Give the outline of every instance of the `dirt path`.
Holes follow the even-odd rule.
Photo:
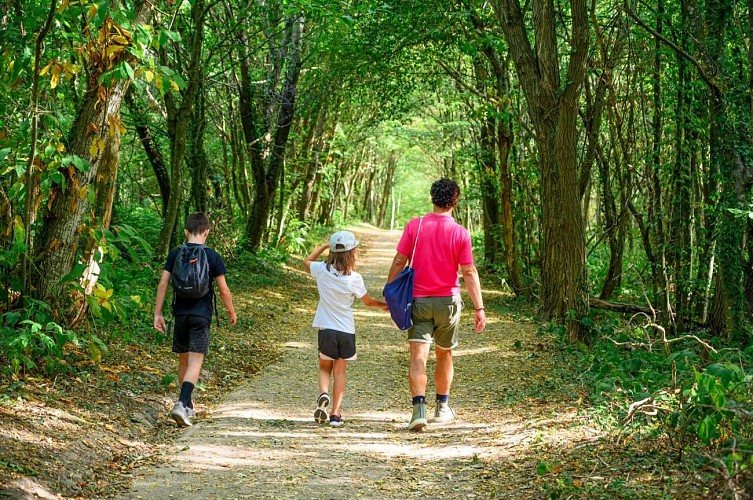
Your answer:
[[[311,281],[310,289],[293,291],[292,295],[279,298],[295,311],[297,320],[281,326],[280,336],[285,348],[280,361],[266,368],[260,375],[240,387],[178,439],[162,467],[140,471],[125,498],[349,498],[357,496],[376,498],[398,498],[440,495],[457,498],[492,495],[518,497],[541,493],[536,484],[537,449],[577,448],[578,443],[597,433],[578,424],[573,403],[540,398],[535,393],[536,383],[554,368],[532,325],[491,314],[486,333],[474,334],[471,314],[464,312],[451,402],[459,418],[445,425],[431,425],[419,435],[406,430],[411,408],[407,380],[407,346],[403,333],[393,328],[386,313],[357,305],[358,360],[350,365],[343,411],[345,425],[338,429],[317,425],[312,418],[316,396],[316,335],[310,325],[316,303],[315,283]],[[363,243],[358,266],[372,295],[379,296],[399,234],[364,227],[355,229]],[[494,303],[495,292],[484,289],[486,304]],[[431,381],[426,395],[434,394]]]

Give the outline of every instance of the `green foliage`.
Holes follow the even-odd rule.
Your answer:
[[[150,264],[147,256],[152,254],[152,246],[142,237],[136,229],[128,225],[120,225],[107,229],[92,231],[90,236],[98,244],[94,258],[98,263],[99,270],[96,281],[89,294],[84,289],[85,284],[73,281],[72,286],[84,294],[94,317],[102,320],[127,322],[134,316],[142,315],[154,288],[152,284],[156,272]],[[74,269],[73,277],[79,275],[79,266]]]
[[[306,222],[302,222],[296,219],[288,221],[287,228],[283,237],[278,243],[278,248],[281,247],[287,252],[291,254],[304,254],[307,249],[307,236],[310,231],[310,224]]]
[[[3,316],[0,325],[0,357],[3,361],[4,371],[11,374],[42,369],[49,373],[66,371],[71,367],[64,358],[64,354],[69,347],[77,348],[82,346],[82,341],[76,333],[56,323],[51,314],[51,307],[44,302],[32,299],[27,299],[23,310],[6,312]]]
[[[543,476],[553,471],[553,467],[551,463],[547,462],[539,462],[536,469],[536,472],[538,476]]]
[[[624,255],[624,270],[620,277],[620,287],[616,289],[614,299],[639,304],[645,304],[646,296],[654,303],[658,303],[656,298],[652,297],[649,285],[649,264],[642,249],[636,246],[627,246]],[[589,284],[592,294],[598,296],[599,292],[603,286],[610,263],[609,246],[603,243],[589,250],[587,261]],[[631,236],[637,239],[641,236],[637,232]]]
[[[691,338],[669,344],[654,335],[650,328],[621,325],[615,322],[600,321],[594,326],[601,339],[588,350],[569,347],[576,371],[582,372],[582,380],[590,389],[593,416],[604,425],[634,437],[655,438],[666,436],[671,450],[681,459],[688,452],[695,456],[708,457],[711,466],[727,468],[725,474],[748,474],[753,461],[753,429],[749,421],[753,405],[753,357],[750,352],[724,351],[715,354]],[[614,407],[623,408],[614,414]],[[714,358],[710,364],[705,357]],[[549,329],[555,334],[557,327]]]
[[[4,359],[7,373],[41,370],[50,373],[66,372],[73,369],[75,360],[98,363],[109,350],[107,346],[118,335],[128,342],[138,330],[138,324],[145,324],[147,305],[153,301],[155,271],[150,264],[151,246],[142,236],[140,232],[125,223],[108,230],[91,231],[87,238],[98,244],[94,256],[99,268],[96,283],[85,297],[93,318],[90,328],[75,331],[60,324],[56,319],[51,304],[28,297],[24,299],[23,307],[5,313],[0,328],[0,358]],[[15,245],[4,249],[0,264],[12,270],[24,250],[22,246]],[[66,277],[72,290],[84,294],[84,285],[79,281],[85,266],[80,264]],[[129,328],[114,328],[116,322]],[[23,241],[22,235],[16,236]]]
[[[680,404],[678,409],[669,415],[665,423],[669,433],[673,434],[677,446],[690,446],[696,437],[704,446],[713,446],[721,451],[721,458],[727,470],[734,474],[746,471],[753,465],[753,432],[749,426],[750,411],[753,407],[753,371],[743,369],[740,365],[728,362],[720,362],[709,365],[702,371],[695,371],[695,383],[684,388],[678,397]]]
[[[242,286],[274,286],[279,282],[280,276],[279,270],[290,259],[290,255],[283,251],[272,247],[265,247],[260,251],[255,254],[247,253],[241,254],[233,263],[229,272],[232,278],[232,282],[242,284]]]

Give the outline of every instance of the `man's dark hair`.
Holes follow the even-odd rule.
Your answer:
[[[209,227],[209,220],[206,214],[200,212],[196,212],[191,214],[187,217],[185,229],[192,235],[199,235],[206,231]]]
[[[436,206],[445,209],[453,208],[457,205],[460,193],[460,189],[456,182],[446,178],[443,178],[434,182],[431,187],[431,193],[432,203]]]

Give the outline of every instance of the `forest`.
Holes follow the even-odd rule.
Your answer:
[[[423,0],[3,0],[0,18],[0,422],[23,405],[28,391],[41,381],[78,378],[139,344],[167,352],[166,339],[150,329],[157,281],[168,251],[183,241],[183,224],[189,212],[207,212],[212,224],[210,243],[261,286],[336,230],[358,224],[394,231],[430,209],[428,185],[442,176],[456,180],[463,195],[454,217],[471,232],[484,287],[503,294],[497,312],[520,309],[539,325],[539,341],[560,350],[606,429],[639,437],[703,476],[697,496],[745,498],[753,484],[753,144],[753,0]],[[30,475],[10,437],[0,432],[0,475]],[[552,475],[552,466],[542,460],[538,476]],[[98,496],[96,490],[74,490],[66,495]],[[571,480],[558,491],[579,496]]]

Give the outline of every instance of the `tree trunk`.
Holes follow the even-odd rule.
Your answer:
[[[690,245],[691,211],[692,196],[691,185],[690,158],[688,153],[689,113],[687,70],[685,59],[679,56],[678,67],[677,98],[674,170],[671,177],[673,190],[670,225],[674,229],[669,232],[668,248],[672,249],[668,263],[673,267],[675,316],[675,329],[682,333],[691,323],[689,302],[690,288],[690,260],[692,256]]]
[[[485,211],[484,221],[485,227],[485,260],[490,263],[495,263],[497,250],[500,246],[500,235],[505,263],[508,273],[508,283],[516,295],[527,294],[523,288],[516,241],[512,180],[509,158],[513,140],[513,134],[510,113],[504,113],[510,109],[510,90],[509,57],[502,61],[496,48],[488,41],[492,38],[487,36],[482,39],[482,51],[489,63],[496,80],[496,100],[492,99],[490,104],[495,104],[497,117],[493,120],[487,119],[486,131],[482,128],[480,139],[481,155],[485,156],[484,147],[490,140],[483,135],[496,129],[496,137],[490,142],[496,142],[496,152],[498,156],[498,168],[492,168],[491,171],[498,170],[499,196],[494,196],[497,190],[495,184],[486,178],[490,171],[482,166],[486,158],[482,158],[481,171],[482,181],[487,187],[482,190],[483,204]],[[463,5],[468,11],[471,24],[478,33],[484,35],[487,31],[486,25],[473,6],[467,0],[463,0]],[[487,69],[480,63],[479,58],[474,58],[474,68],[476,72],[477,88],[484,96],[487,92],[482,83]],[[454,170],[454,156],[452,156],[448,170]],[[495,201],[489,200],[492,195]],[[491,131],[488,127],[491,122]]]
[[[508,273],[509,284],[515,294],[526,296],[530,294],[523,284],[516,239],[516,230],[513,207],[513,184],[509,158],[512,142],[512,127],[503,120],[498,126],[498,142],[500,173],[500,197],[502,208],[502,214],[501,223],[505,262]]]
[[[652,85],[654,113],[652,121],[652,153],[648,177],[651,181],[649,192],[648,228],[652,243],[655,258],[651,261],[653,274],[654,296],[662,302],[660,307],[663,311],[661,322],[672,327],[674,320],[673,308],[669,294],[667,272],[665,235],[663,220],[663,193],[660,176],[662,166],[661,161],[662,132],[663,122],[663,100],[661,84],[661,40],[656,39],[654,49],[654,61]],[[657,32],[661,35],[663,31],[664,9],[664,0],[658,0],[657,7]]]
[[[396,152],[389,155],[385,172],[383,192],[380,200],[380,204],[377,222],[377,226],[381,228],[385,228],[385,220],[391,192],[393,188],[393,179],[397,164]]]
[[[276,128],[271,146],[267,168],[261,165],[261,169],[255,168],[254,173],[256,184],[256,189],[250,216],[246,225],[245,236],[246,240],[245,245],[250,251],[255,252],[260,249],[267,227],[270,212],[283,163],[289,135],[294,116],[297,85],[301,67],[301,40],[303,25],[303,19],[298,15],[290,15],[286,22],[286,42],[288,46],[288,54],[286,64],[286,75],[276,122]]]
[[[557,46],[555,9],[551,0],[534,3],[534,24],[536,51],[531,47],[523,15],[518,0],[498,0],[494,6],[500,21],[528,103],[529,111],[535,126],[539,165],[541,172],[543,243],[540,309],[543,319],[565,320],[569,341],[588,340],[580,319],[588,314],[588,286],[585,262],[585,237],[578,185],[578,170],[576,150],[578,103],[585,72],[589,41],[589,27],[585,0],[571,1],[572,29],[572,46],[566,72],[566,84],[560,86],[560,64]]]
[[[170,195],[170,178],[162,153],[150,128],[147,122],[146,113],[134,94],[133,87],[130,87],[126,94],[126,102],[130,110],[135,129],[156,178],[161,197],[162,205],[162,211],[163,217],[166,211]]]
[[[80,171],[72,165],[60,170],[66,181],[65,191],[57,184],[50,193],[50,208],[45,217],[39,264],[40,273],[36,284],[41,298],[57,305],[59,310],[66,309],[63,278],[72,271],[79,249],[79,241],[83,226],[83,219],[89,208],[89,193],[103,163],[119,162],[119,147],[107,147],[111,140],[119,140],[119,127],[114,127],[117,131],[110,135],[111,125],[118,122],[123,98],[131,81],[127,80],[116,81],[110,88],[103,89],[98,82],[100,74],[125,61],[132,60],[132,56],[124,50],[106,67],[92,67],[82,105],[71,129],[68,150],[71,155],[76,155],[88,162],[87,171]],[[152,7],[151,2],[140,2],[138,6],[133,24],[145,24],[151,15]]]
[[[177,225],[179,211],[181,206],[181,195],[183,188],[183,162],[186,149],[187,137],[192,109],[203,75],[204,70],[202,56],[205,23],[207,10],[205,0],[193,0],[191,15],[193,23],[193,31],[191,39],[186,88],[181,94],[181,101],[179,105],[174,102],[174,97],[172,92],[165,93],[165,102],[168,113],[168,132],[171,148],[170,169],[171,175],[170,196],[155,251],[157,259],[162,260],[168,251]]]
[[[621,285],[626,228],[626,218],[624,210],[618,211],[617,204],[611,183],[611,176],[609,170],[609,162],[603,158],[599,158],[600,176],[602,184],[602,205],[604,217],[604,222],[610,254],[610,261],[601,291],[599,295],[599,300],[609,300],[614,292]],[[619,176],[619,170],[625,167],[624,162],[616,159],[618,153],[615,151],[615,176]],[[624,201],[623,190],[620,189],[620,202]]]
[[[497,256],[500,252],[500,196],[497,182],[498,176],[496,160],[497,156],[496,134],[496,120],[490,111],[485,111],[476,126],[478,142],[476,146],[476,161],[479,171],[483,213],[484,241],[484,264],[493,267],[497,262]],[[473,59],[476,92],[483,96],[487,96],[488,72],[481,55]],[[485,101],[482,105],[486,107],[489,103]]]
[[[197,90],[193,108],[191,124],[189,129],[190,147],[186,155],[186,163],[191,173],[191,202],[194,212],[208,212],[208,197],[207,193],[209,169],[209,163],[205,148],[204,141],[206,122],[205,108],[206,104],[202,81]]]
[[[37,176],[34,171],[36,161],[39,115],[38,107],[40,70],[44,41],[51,28],[57,6],[57,0],[52,0],[45,22],[37,35],[35,46],[34,71],[32,78],[31,100],[32,118],[31,116],[30,148],[24,180],[25,188],[25,203],[23,216],[24,236],[24,245],[25,249],[22,264],[21,273],[22,293],[27,294],[30,289],[30,281],[31,261],[30,256],[34,254],[34,248],[32,236],[32,227],[37,217],[36,201],[37,191]]]
[[[248,208],[251,202],[251,193],[249,187],[248,174],[246,166],[246,148],[243,141],[243,134],[238,129],[238,117],[233,110],[232,105],[232,99],[230,99],[230,113],[231,119],[229,124],[232,164],[233,189],[235,196],[237,202],[245,219],[248,214]]]
[[[308,218],[311,207],[312,196],[315,178],[322,161],[321,154],[325,137],[325,127],[327,120],[327,107],[321,106],[317,114],[317,119],[313,134],[316,138],[313,142],[313,146],[307,158],[305,158],[306,166],[302,186],[302,192],[298,204],[298,219],[305,222]]]

